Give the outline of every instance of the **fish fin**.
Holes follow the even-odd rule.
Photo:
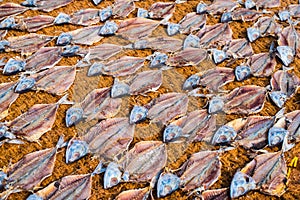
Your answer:
[[[61,148],[66,146],[66,143],[64,141],[64,135],[61,135],[59,138],[59,139],[56,145],[56,148]]]
[[[68,94],[64,95],[57,103],[58,104],[72,104],[70,105],[74,104],[74,102],[67,100]]]
[[[278,119],[284,117],[285,109],[286,108],[283,108],[281,109],[276,113],[275,118]]]
[[[92,173],[91,175],[93,176],[97,174],[99,174],[103,172],[103,171],[102,167],[103,169],[103,165],[102,161],[100,161],[93,172]]]

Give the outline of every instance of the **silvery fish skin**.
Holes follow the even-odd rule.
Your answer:
[[[254,179],[252,177],[245,173],[241,171],[237,171],[239,172],[236,172],[232,180],[230,188],[230,197],[232,198],[236,198],[241,196],[247,193],[248,191],[253,190],[256,188],[256,184]]]
[[[6,75],[11,75],[19,72],[24,70],[25,68],[26,63],[24,61],[17,59],[10,58],[6,64],[5,65],[3,69],[3,72],[2,73]]]
[[[188,102],[189,100],[186,94],[180,93],[168,93],[160,95],[158,98],[152,100],[146,107],[149,107],[147,118],[149,118],[152,122],[165,124],[176,117],[186,114],[187,110]]]
[[[282,127],[278,127],[281,125],[277,125],[277,122],[273,127],[269,129],[268,136],[268,146],[272,147],[275,146],[276,146],[283,143],[284,140],[289,133],[287,130]]]
[[[200,48],[200,44],[199,43],[200,39],[196,36],[191,34],[187,36],[184,41],[183,45],[183,49],[185,49],[189,47],[196,48]]]
[[[138,189],[127,190],[120,193],[115,199],[116,200],[128,200],[132,199],[139,200],[146,200],[148,197],[150,192],[148,187],[144,188]]]
[[[180,33],[185,34],[189,34],[196,30],[198,30],[202,28],[206,25],[206,14],[202,14],[200,15],[194,12],[190,13],[189,13],[177,24],[179,25],[179,29]]]
[[[164,197],[170,194],[179,188],[180,184],[180,178],[177,176],[171,173],[161,173],[157,182],[157,197],[159,198]]]
[[[291,16],[296,18],[300,17],[300,8],[299,4],[292,4],[288,6],[288,10]]]
[[[196,13],[198,14],[202,14],[206,12],[207,10],[207,4],[206,4],[202,2],[198,3],[198,4],[196,8]]]
[[[4,83],[0,84],[0,97],[1,95],[0,102],[0,119],[2,119],[8,115],[9,114],[8,110],[13,102],[17,99],[19,95],[18,93],[14,93],[14,89],[16,84],[15,82],[11,82],[9,83]]]
[[[202,200],[228,200],[230,199],[229,194],[228,195],[229,189],[227,188],[223,188],[221,189],[217,189],[207,190],[201,193]]]
[[[181,173],[180,177],[181,183],[180,181],[180,186],[183,191],[188,191],[193,190],[200,187],[204,190],[208,189],[211,186],[217,181],[221,174],[221,167],[222,165],[219,156],[219,152],[215,151],[200,151],[202,152],[194,153],[181,167],[179,173]]]
[[[128,19],[121,21],[120,25],[119,23],[119,28],[117,32],[117,33],[123,37],[130,40],[136,40],[142,38],[144,38],[150,35],[151,35],[152,31],[158,26],[160,22],[158,21],[148,19],[144,18],[130,18],[132,19]]]
[[[107,189],[115,186],[120,182],[122,177],[122,173],[118,164],[113,162],[110,162],[107,167],[105,171],[104,178],[104,183],[103,185],[104,189]]]
[[[275,18],[273,17],[260,17],[257,22],[254,24],[252,28],[257,29],[259,33],[259,37],[263,37],[271,35],[274,36],[281,32],[281,25],[275,22]],[[248,34],[251,34],[249,31]]]
[[[277,55],[281,60],[285,66],[289,66],[289,64],[293,62],[295,53],[293,49],[291,47],[287,46],[277,46],[276,51],[277,49]]]
[[[300,35],[296,29],[295,30],[295,25],[291,23],[292,24],[288,27],[286,27],[278,34],[278,38],[279,37],[277,41],[279,46],[287,46],[291,47],[294,51],[295,55],[297,55],[299,58],[300,49],[300,45],[299,41]]]
[[[25,66],[25,70],[35,71],[39,71],[45,69],[54,67],[62,58],[61,53],[62,55],[62,49],[59,47],[42,47],[34,54],[25,60],[26,64]]]
[[[214,0],[214,2],[206,7],[207,12],[213,15],[220,14],[221,14],[225,11],[230,11],[235,9],[239,5],[237,1],[231,0]]]
[[[196,35],[200,38],[200,44],[203,46],[207,47],[209,46],[220,45],[228,43],[232,40],[232,31],[228,23],[217,23],[219,24],[212,25],[208,25],[199,31],[198,31]]]
[[[131,111],[129,119],[130,117],[130,124],[137,123],[142,121],[146,119],[147,118],[148,110],[148,109],[143,106],[134,106],[132,110]]]
[[[1,21],[0,26],[1,29],[11,29],[15,28],[16,24],[15,22],[15,18],[11,16],[8,17]]]
[[[10,16],[17,15],[26,11],[27,10],[29,9],[25,7],[15,3],[4,3],[6,4],[1,4],[0,7],[0,20],[4,19],[5,18]]]
[[[175,10],[176,3],[172,2],[157,2],[153,4],[152,4],[148,11],[149,15],[149,18],[156,19],[170,18]]]
[[[25,86],[29,83],[25,81],[23,81],[22,82],[22,77],[21,79],[16,87],[16,92],[22,92],[29,89],[40,90],[45,91],[52,94],[61,95],[69,89],[73,83],[75,79],[76,71],[76,67],[72,66],[57,66],[47,70],[34,74],[31,75],[23,79],[23,80],[30,80],[34,83],[32,88]],[[22,85],[23,82],[26,84]]]
[[[108,161],[115,160],[117,156],[124,153],[128,149],[129,145],[133,139],[135,124],[129,124],[128,118],[113,118],[104,120],[94,126],[84,135],[79,138],[73,139],[69,142],[66,152],[66,163],[70,163],[75,161],[79,159],[85,155],[89,152],[95,156],[103,161]],[[85,150],[87,148],[88,152]]]
[[[287,129],[289,132],[289,137],[287,137],[291,140],[296,140],[297,143],[300,139],[300,111],[298,110],[296,110],[286,114],[285,115],[287,123]]]
[[[12,37],[7,38],[9,44],[7,49],[10,51],[21,52],[21,54],[26,55],[30,55],[46,45],[51,41],[54,37],[46,35],[31,33],[32,34],[27,34],[22,36],[18,36]]]
[[[242,21],[244,22],[253,21],[259,18],[262,14],[263,13],[255,10],[251,10],[246,8],[238,8],[234,10],[230,12],[229,11],[230,19],[229,21],[233,20],[234,21]],[[223,16],[225,14],[224,12]],[[227,22],[226,20],[225,22]]]
[[[54,22],[55,25],[58,25],[70,23],[71,19],[71,17],[67,14],[63,13],[59,13],[55,19]]]
[[[129,90],[129,85],[126,83],[126,79],[125,81],[119,81],[118,78],[115,78],[114,81],[114,83],[111,89],[111,97],[114,98],[122,97],[128,95],[130,95]]]
[[[104,65],[102,69],[102,73],[106,75],[110,75],[114,77],[125,76],[130,75],[134,73],[144,65],[145,58],[140,57],[124,56],[120,58],[119,59],[110,61]]]
[[[174,54],[169,57],[166,63],[167,65],[175,67],[185,66],[194,65],[194,66],[197,65],[203,61],[207,56],[207,51],[203,49],[199,48],[193,48],[189,47]]]
[[[221,63],[222,62],[227,59],[227,55],[225,51],[217,49],[211,49],[214,63],[217,64]]]
[[[150,61],[150,66],[148,67],[153,68],[161,68],[161,69],[166,66],[165,63],[167,61],[168,57],[168,55],[164,53],[158,52],[153,52],[155,53],[148,57],[150,58],[151,63]]]
[[[112,11],[113,13],[111,6],[109,6],[99,11],[100,21],[104,22],[105,21],[108,19],[112,16]]]
[[[194,111],[189,113],[185,116],[182,117],[177,120],[171,122],[165,129],[163,135],[163,141],[166,142],[177,142],[181,140],[179,139],[186,138],[187,142],[200,141],[207,140],[216,128],[216,119],[214,115],[209,115],[206,110],[196,110]]]
[[[246,40],[248,39],[233,39],[226,48],[226,52],[230,57],[231,55],[234,59],[239,58],[241,58],[248,57],[253,55],[253,50],[250,43]]]
[[[169,36],[171,36],[175,35],[179,33],[180,25],[178,24],[172,23],[168,23],[167,27],[167,31],[166,31]]]
[[[280,21],[286,21],[291,18],[291,16],[290,11],[286,10],[281,10],[283,11],[279,11],[278,14]]]
[[[74,0],[58,0],[54,1],[42,0],[33,0],[35,1],[29,0],[27,0],[20,4],[24,6],[32,7],[34,7],[30,9],[43,11],[45,12],[49,12],[53,10],[64,6],[72,2]]]
[[[56,146],[54,147],[30,153],[26,155],[16,163],[10,166],[3,171],[8,175],[4,182],[4,186],[7,191],[5,191],[1,194],[1,198],[3,193],[8,192],[8,194],[4,195],[5,199],[12,193],[18,192],[24,190],[32,190],[38,186],[43,180],[51,175],[53,171],[56,158],[56,154],[59,148],[63,147],[63,137],[60,138]]]
[[[54,23],[55,18],[51,16],[43,15],[37,15],[37,16],[25,18],[23,17],[17,17],[15,18],[16,22],[16,24],[14,27],[15,29],[26,30],[29,32],[35,32],[43,28],[50,26],[52,26]]]
[[[166,165],[167,159],[167,154],[166,145],[159,141],[142,141],[135,144],[135,146],[127,152],[120,162],[123,170],[124,171],[123,178],[125,181],[136,182],[146,182],[151,181],[152,178],[157,175],[160,170]]]
[[[250,58],[250,65],[251,73],[253,76],[260,77],[266,77],[271,76],[275,69],[276,64],[277,64],[275,56],[271,53],[265,52],[267,53],[261,53],[252,55]]]
[[[87,8],[89,9],[80,10],[76,12],[70,16],[70,23],[78,25],[88,26],[93,25],[99,22],[100,18],[99,14],[100,10],[99,9],[95,9]]]
[[[267,153],[257,156],[242,169],[241,171],[251,176],[254,180],[258,189],[262,192],[266,194],[275,196],[279,197],[283,195],[286,189],[287,173],[287,168],[283,152],[279,152],[271,153]]]
[[[148,18],[149,16],[149,15],[148,11],[142,8],[138,8],[137,14],[137,18],[138,17]]]
[[[98,34],[104,36],[110,36],[115,34],[118,29],[118,25],[113,21],[106,21],[105,23],[100,29]]]
[[[115,17],[119,17],[124,18],[128,16],[135,8],[134,0],[116,0],[113,5],[113,8],[112,12]]]

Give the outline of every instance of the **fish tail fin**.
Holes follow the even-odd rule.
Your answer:
[[[92,171],[92,176],[97,175],[95,174],[99,174],[103,172],[104,172],[103,164],[102,161],[100,161],[93,172]]]
[[[74,104],[74,102],[67,100],[68,94],[64,95],[57,103],[58,104]]]
[[[64,137],[62,134],[59,138],[59,139],[56,145],[56,148],[61,148],[67,145],[66,144],[64,141]]]

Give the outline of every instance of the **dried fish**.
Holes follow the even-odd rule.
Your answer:
[[[76,12],[72,15],[71,15],[69,23],[75,24],[78,25],[88,26],[93,25],[99,22],[100,18],[99,14],[100,10],[99,9],[95,9],[87,8],[89,9],[80,10]]]
[[[6,36],[7,32],[7,30],[0,30],[0,44],[2,41],[1,40]],[[2,48],[1,47],[1,43],[0,46],[0,52]]]
[[[16,24],[15,22],[15,18],[11,16],[10,16],[6,18],[2,21],[1,20],[0,27],[2,29],[11,29],[15,28]]]
[[[43,28],[53,25],[54,23],[55,18],[51,16],[43,15],[37,15],[37,16],[25,18],[23,17],[15,18],[16,22],[16,24],[14,27],[15,29],[26,30],[29,32],[35,32]]]
[[[155,53],[150,56],[149,57],[151,62],[150,64],[150,68],[162,68],[166,66],[165,64],[168,58],[168,55],[164,53],[157,52],[153,52]]]
[[[286,126],[289,133],[288,139],[291,140],[296,140],[294,141],[298,142],[300,138],[300,111],[298,110],[297,110],[290,112],[285,115],[287,123],[287,125]]]
[[[227,57],[226,52],[222,50],[215,49],[211,49],[213,57],[213,59],[216,65],[217,64],[223,62]]]
[[[103,185],[104,189],[107,189],[115,186],[120,182],[122,177],[122,173],[119,168],[120,168],[118,164],[113,162],[110,162],[107,167],[105,171],[104,178],[104,183]]]
[[[10,58],[6,64],[5,65],[3,69],[3,74],[7,75],[11,75],[24,70],[25,68],[26,63],[24,61],[20,60],[18,60]]]
[[[226,52],[227,54],[235,59],[237,58],[241,58],[248,57],[253,55],[253,50],[250,43],[245,39],[233,39],[229,44],[227,48],[226,46]]]
[[[276,64],[277,64],[275,56],[273,53],[265,52],[267,53],[261,53],[252,55],[250,58],[250,65],[251,73],[253,76],[260,77],[267,77],[271,75],[275,70]]]
[[[138,8],[137,14],[137,18],[138,17],[148,18],[149,16],[149,15],[148,11],[142,8]]]
[[[170,194],[179,188],[180,184],[180,178],[177,176],[171,173],[162,173],[159,177],[157,184],[157,197],[159,198],[164,197]]]
[[[194,12],[190,13],[189,13],[177,24],[179,25],[179,29],[180,33],[185,34],[189,34],[196,30],[198,30],[202,28],[206,25],[206,14],[202,14],[200,15]],[[170,34],[173,35],[175,34]]]
[[[278,53],[277,54],[277,55],[281,60],[285,66],[287,66],[291,63],[293,62],[295,53],[293,49],[291,47],[287,46],[278,46],[276,49]]]
[[[300,8],[299,4],[290,4],[288,7],[288,11],[290,15],[291,16],[296,18],[300,17]]]
[[[287,10],[281,10],[283,11],[279,11],[278,14],[280,21],[288,21],[286,20],[290,19],[291,15],[289,11]]]
[[[11,51],[21,52],[21,54],[29,55],[43,47],[49,43],[54,37],[46,35],[32,33],[27,35],[11,37],[7,38],[9,44],[7,49]]]
[[[90,153],[99,158],[103,161],[109,161],[117,159],[117,156],[122,154],[128,149],[129,145],[133,139],[134,133],[134,129],[135,125],[129,124],[128,118],[113,118],[111,119],[104,120],[94,126],[84,135],[78,138],[73,138],[68,142],[68,146],[66,152],[66,163],[70,163],[78,160],[84,156],[88,153]]]
[[[202,46],[219,45],[225,44],[230,42],[232,39],[232,31],[228,23],[218,23],[220,24],[211,25],[207,25],[196,34],[200,39],[200,43]]]
[[[238,2],[233,0],[214,0],[214,2],[206,7],[206,11],[212,15],[221,14],[225,11],[229,11],[233,10],[237,7],[239,6]]]
[[[229,189],[227,188],[221,188],[223,189],[219,189],[207,190],[201,193],[202,200],[227,200],[231,199],[229,197]]]
[[[16,87],[15,92],[16,92],[20,93],[31,89],[32,90],[40,90],[48,92],[52,94],[62,95],[60,94],[62,94],[70,88],[73,83],[75,79],[76,71],[76,67],[72,66],[57,66],[46,70],[26,77],[22,77]]]
[[[172,15],[175,9],[176,3],[174,2],[157,2],[153,4],[152,4],[148,11],[149,13],[149,18],[156,19],[161,19],[165,18],[169,19]]]
[[[203,61],[207,56],[207,54],[206,50],[199,48],[187,48],[183,50],[182,50],[179,52],[174,54],[169,57],[166,63],[167,65],[177,67],[193,65],[197,65]]]
[[[74,0],[58,0],[54,1],[42,0],[27,0],[22,3],[21,4],[21,5],[29,7],[33,7],[30,9],[35,9],[46,12],[49,12],[53,10],[64,6],[72,2]]]
[[[128,16],[135,8],[134,0],[116,0],[113,5],[113,9],[112,11],[114,16],[124,18]]]
[[[146,119],[148,113],[148,109],[142,106],[134,106],[132,110],[131,109],[130,118],[130,124],[137,123],[142,121]]]
[[[196,48],[200,48],[200,43],[199,45],[200,40],[197,36],[193,35],[191,35],[191,34],[187,36],[184,41],[183,45],[183,49],[185,49],[189,47]]]
[[[108,19],[112,16],[113,12],[112,8],[109,6],[105,8],[100,11],[99,10],[100,21],[102,21],[102,22],[107,20]]]
[[[278,35],[278,45],[283,46],[288,46],[294,50],[295,56],[296,54],[299,58],[300,52],[300,45],[299,41],[300,35],[296,29],[295,30],[295,25],[291,22],[289,27],[285,27]]]
[[[167,30],[167,34],[170,36],[176,35],[178,32],[179,34],[180,26],[179,24],[169,23],[168,22]]]
[[[63,13],[59,13],[55,19],[54,22],[55,25],[59,25],[63,24],[70,23],[71,19],[71,17],[67,14]]]
[[[66,115],[66,123],[67,127],[74,125],[83,119],[89,120],[96,119],[104,119],[114,117],[119,111],[121,104],[122,100],[119,98],[110,98],[110,88],[102,88],[100,89],[95,89],[92,91],[85,97],[83,101],[77,104],[76,104],[67,110]]]
[[[16,84],[15,82],[12,82],[8,83],[4,83],[0,84],[0,106],[0,119],[2,119],[8,115],[8,110],[13,102],[18,98],[19,94],[15,93],[14,94],[14,89]]]
[[[111,21],[106,21],[104,25],[100,28],[99,33],[99,35],[106,36],[114,35],[118,29],[118,25],[115,22]]]
[[[245,22],[249,21],[253,21],[259,18],[262,14],[262,12],[257,11],[248,9],[246,8],[238,8],[230,12],[224,12],[221,18],[221,22],[226,22],[224,23],[231,21],[241,21]]]
[[[127,200],[131,199],[140,200],[147,199],[149,195],[149,189],[147,186],[146,188],[136,189],[124,191],[119,194],[115,199],[116,200]]]
[[[96,6],[100,4],[103,0],[92,0],[92,1]]]
[[[279,7],[280,5],[280,0],[270,0],[272,1],[268,0],[250,0],[253,1],[257,9],[258,8],[272,8]]]
[[[29,9],[25,7],[15,3],[4,3],[6,4],[1,4],[0,7],[0,20],[4,19],[5,18],[10,16],[17,15],[26,11],[27,10]]]
[[[241,196],[247,193],[247,192],[256,188],[256,184],[254,179],[250,176],[249,175],[242,172],[243,171],[239,171],[237,172],[236,172],[232,180],[230,188],[230,197],[232,198],[236,198]]]
[[[63,147],[63,137],[60,138],[56,146],[54,147],[42,150],[27,154],[20,160],[16,163],[4,170],[4,173],[8,175],[5,179],[3,186],[7,190],[0,194],[3,199],[6,199],[11,193],[15,193],[24,190],[32,190],[40,184],[43,180],[51,175],[53,171],[56,158],[56,154],[59,148]]]

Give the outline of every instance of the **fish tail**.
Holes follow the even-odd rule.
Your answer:
[[[58,104],[74,104],[74,102],[67,100],[68,94],[64,95],[57,103]]]

